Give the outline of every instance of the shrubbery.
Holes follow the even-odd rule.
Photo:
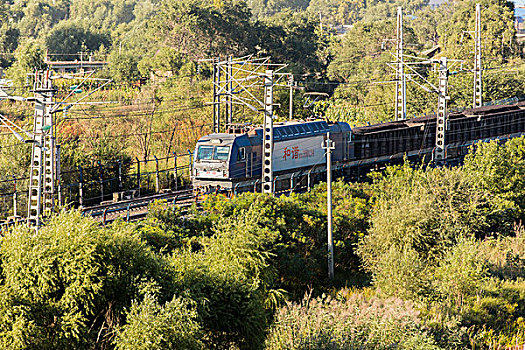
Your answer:
[[[227,218],[235,219],[244,217],[248,211],[257,213],[257,226],[266,232],[266,239],[261,244],[261,249],[271,253],[269,262],[279,277],[275,282],[274,289],[286,289],[294,299],[300,299],[307,287],[314,287],[316,293],[328,286],[326,260],[327,245],[326,230],[326,186],[321,184],[308,193],[277,197],[251,193],[245,193],[231,200],[220,196],[212,196],[208,198],[200,213],[194,210],[186,215],[184,221],[176,217],[180,212],[160,203],[153,205],[147,219],[141,226],[140,230],[144,238],[158,249],[169,251],[175,246],[189,245],[197,249],[200,245],[198,237],[210,237],[217,222]],[[350,280],[361,284],[367,277],[361,270],[359,257],[355,253],[355,244],[367,233],[369,216],[372,205],[372,192],[368,184],[347,184],[335,182],[333,188],[335,262],[338,273],[338,284],[344,286]]]
[[[176,298],[162,306],[158,303],[156,299],[150,295],[146,295],[144,299],[140,304],[135,302],[131,307],[127,318],[127,322],[118,333],[117,345],[117,349],[124,350],[161,350],[165,349],[180,350],[194,350],[203,349],[203,345],[200,339],[202,335],[202,331],[198,321],[198,316],[192,303],[184,299]]]
[[[265,230],[260,230],[253,213],[235,220],[225,219],[212,228],[213,235],[205,240],[197,253],[186,247],[170,255],[154,253],[140,237],[134,226],[118,222],[108,227],[100,227],[98,223],[75,212],[57,215],[36,234],[23,226],[16,227],[3,239],[1,248],[0,347],[12,349],[59,349],[110,348],[114,345],[121,349],[158,349],[226,348],[233,344],[240,349],[256,349],[262,346],[268,321],[280,300],[276,291],[267,289],[274,276],[266,261],[268,254],[260,247],[266,239]],[[117,338],[113,337],[118,329],[122,329]]]
[[[450,334],[457,334],[457,327],[468,327],[468,341],[474,345],[498,346],[523,343],[525,304],[523,273],[524,251],[518,246],[523,239],[520,227],[514,230],[513,225],[522,219],[524,207],[524,189],[522,175],[525,171],[524,150],[525,142],[523,138],[512,140],[502,146],[494,142],[476,145],[476,152],[468,156],[462,168],[424,169],[411,169],[408,165],[389,169],[376,185],[378,200],[371,216],[371,227],[364,239],[360,241],[358,250],[372,276],[374,285],[385,295],[396,295],[417,302],[424,311],[424,317],[438,339],[450,344]]]
[[[112,342],[112,335],[124,317],[125,309],[132,299],[139,298],[152,285],[162,293],[169,278],[161,260],[153,254],[140,239],[131,226],[118,224],[103,229],[91,219],[82,218],[79,213],[72,212],[56,216],[37,233],[20,225],[2,239],[0,250],[1,265],[0,300],[0,347],[15,349],[37,348],[42,349],[75,349],[91,348],[94,343],[104,346]]]
[[[381,299],[374,296],[368,296],[358,293],[350,293],[344,297],[344,290],[336,300],[326,296],[313,299],[307,296],[299,304],[289,303],[278,312],[275,323],[271,330],[266,342],[267,350],[283,350],[306,349],[318,350],[333,349],[342,350],[349,349],[425,349],[429,350],[439,349],[432,336],[425,331],[417,308],[411,303],[398,298]]]
[[[0,347],[8,349],[166,349],[388,349],[447,349],[506,346],[525,343],[525,235],[519,223],[524,211],[524,195],[521,175],[525,170],[522,155],[525,143],[521,138],[503,146],[493,143],[478,145],[476,153],[467,157],[463,168],[415,169],[408,166],[392,167],[369,184],[344,184],[338,181],[334,186],[334,230],[337,281],[326,279],[326,218],[325,185],[319,185],[309,193],[277,198],[260,194],[244,194],[232,199],[211,196],[201,210],[182,211],[160,202],[151,206],[147,219],[139,224],[117,223],[104,227],[76,212],[65,212],[52,218],[37,234],[23,226],[16,227],[0,240]],[[370,276],[373,289],[336,291],[343,284],[362,286]],[[307,299],[299,299],[309,287],[311,291]]]

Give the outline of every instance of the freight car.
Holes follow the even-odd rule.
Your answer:
[[[326,159],[322,145],[328,131],[336,147],[333,154],[333,168],[338,175],[355,179],[372,169],[377,169],[389,164],[401,162],[406,158],[412,161],[431,161],[435,144],[436,116],[427,116],[401,121],[394,121],[351,129],[347,123],[319,121],[275,123],[274,128],[274,150],[273,155],[274,191],[293,189],[301,181],[308,186],[322,179],[324,175]],[[262,163],[262,129],[245,126],[228,132],[208,135],[199,140],[195,149],[192,178],[194,189],[203,189],[207,191],[221,189],[236,191],[257,191],[260,187]],[[449,114],[447,123],[446,140],[446,150],[447,160],[451,163],[460,161],[473,143],[495,139],[504,140],[509,138],[522,136],[525,132],[525,104],[520,103],[513,105],[482,107]]]

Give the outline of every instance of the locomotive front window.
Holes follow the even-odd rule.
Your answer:
[[[229,155],[229,151],[230,147],[228,146],[217,146],[216,148],[215,146],[215,151],[213,157],[214,160],[227,160]]]
[[[198,150],[197,159],[198,160],[210,160],[212,159],[214,147],[212,146],[200,146]]]

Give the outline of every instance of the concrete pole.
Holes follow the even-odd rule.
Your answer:
[[[15,176],[13,176],[14,185],[13,202],[13,214],[16,218],[17,214],[17,180]]]
[[[121,192],[122,192],[122,164],[121,160],[118,160],[118,191]]]
[[[179,190],[178,189],[178,182],[177,165],[177,155],[174,151],[173,153],[174,157],[174,169],[173,167],[174,179],[175,191]]]
[[[326,149],[327,163],[327,216],[328,250],[328,274],[330,279],[333,280],[334,278],[334,249],[333,245],[332,224],[332,190],[331,153],[335,148],[334,143],[330,139],[330,133],[328,132],[324,145],[322,145],[323,149]]]
[[[159,164],[158,159],[154,154],[154,158],[156,163],[155,179],[155,183],[156,193],[160,193],[160,181]]]
[[[104,190],[103,171],[103,167],[101,163],[101,161],[97,161],[99,168],[99,180],[100,194],[101,202],[104,201]]]
[[[137,196],[141,197],[140,196],[141,188],[141,182],[140,184],[141,178],[140,165],[140,161],[137,156],[136,158],[137,164],[137,192],[138,190]]]
[[[78,166],[79,170],[79,206],[82,207],[83,207],[83,174],[82,167],[80,166]]]

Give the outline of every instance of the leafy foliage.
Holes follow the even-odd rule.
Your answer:
[[[491,215],[499,213],[492,208],[489,194],[477,191],[458,169],[442,169],[413,170],[406,165],[399,168],[391,168],[379,184],[377,206],[372,215],[372,225],[368,234],[360,244],[359,251],[367,268],[373,272],[375,283],[384,292],[406,297],[431,294],[428,267],[437,264],[449,247],[453,246],[459,238],[475,233],[484,234]]]
[[[267,264],[268,254],[261,249],[266,231],[260,231],[257,225],[254,212],[236,220],[226,220],[218,223],[215,229],[215,235],[201,251],[195,252],[186,249],[172,256],[171,260],[174,288],[179,293],[189,295],[197,304],[197,310],[202,320],[203,330],[208,333],[207,348],[217,347],[223,348],[235,343],[242,349],[255,349],[260,348],[269,315],[265,307],[265,296],[272,274]]]
[[[184,220],[176,219],[177,211],[173,217],[172,208],[155,205],[150,213],[150,220],[141,230],[157,249],[164,246],[169,252],[175,245],[199,247],[196,238],[200,236],[212,236],[214,223],[225,218],[241,218],[251,211],[260,213],[258,219],[254,224],[266,232],[266,238],[262,243],[262,249],[271,253],[270,262],[281,279],[274,282],[273,288],[287,290],[295,298],[300,298],[305,289],[310,285],[322,289],[327,281],[326,260],[327,245],[326,236],[326,186],[317,186],[311,193],[278,198],[260,194],[245,193],[229,201],[220,196],[210,197],[203,205],[205,214],[193,213]],[[355,283],[362,283],[364,277],[359,268],[360,262],[354,251],[354,246],[368,229],[368,219],[372,204],[371,193],[367,186],[349,185],[338,182],[334,184],[333,203],[335,216],[333,220],[336,268],[342,285],[350,279]]]
[[[89,29],[85,29],[80,22],[62,21],[52,29],[46,39],[46,46],[52,50],[51,53],[57,55],[52,58],[55,60],[72,60],[73,57],[77,57],[77,53],[82,51],[93,52],[97,51],[102,46],[109,47],[110,43],[109,36],[104,33],[91,32]]]
[[[94,221],[82,218],[79,213],[66,213],[54,218],[36,235],[29,229],[20,225],[4,238],[0,250],[2,265],[0,328],[2,348],[23,349],[35,347],[42,349],[90,348],[95,342],[101,346],[111,343],[112,334],[121,321],[124,308],[130,305],[131,299],[138,298],[148,289],[155,285],[158,290],[165,282],[160,261],[154,257],[128,226],[117,225],[107,229],[101,228]]]
[[[160,350],[164,349],[185,350],[197,350],[203,348],[200,339],[201,333],[200,326],[197,320],[197,314],[194,308],[190,302],[186,300],[178,298],[171,301],[162,306],[158,304],[157,300],[150,295],[146,295],[142,303],[133,303],[127,317],[127,323],[119,332],[116,344],[116,349],[127,350]]]

